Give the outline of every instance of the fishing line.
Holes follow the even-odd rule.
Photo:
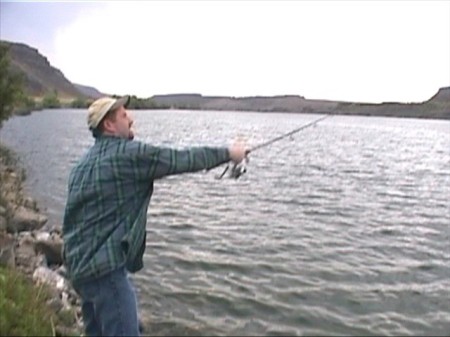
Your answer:
[[[248,159],[247,155],[255,151],[268,146],[274,143],[301,131],[316,124],[325,119],[333,115],[331,114],[324,116],[319,118],[307,124],[301,126],[293,130],[274,138],[253,147],[247,150],[245,159],[239,163],[235,163],[227,165],[227,166],[221,175],[218,176],[217,179],[222,179],[228,170],[231,169],[230,174],[230,178],[238,178],[246,172],[246,164],[248,163]]]

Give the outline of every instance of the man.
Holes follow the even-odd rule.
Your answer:
[[[208,147],[198,147],[182,150],[154,146],[133,140],[134,136],[132,128],[133,120],[126,109],[129,100],[128,96],[118,99],[106,97],[96,100],[88,109],[88,125],[95,139],[95,143],[69,173],[68,194],[63,223],[64,261],[69,278],[82,301],[82,311],[86,335],[91,336],[139,336],[136,293],[128,278],[128,272],[133,273],[143,268],[143,255],[145,249],[147,210],[152,194],[154,180],[170,175],[209,169],[230,161],[238,163],[246,157],[246,148],[240,143],[236,143],[228,148]]]

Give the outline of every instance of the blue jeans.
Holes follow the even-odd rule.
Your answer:
[[[88,282],[78,283],[73,283],[74,288],[80,296],[82,301],[82,313],[84,322],[85,332],[87,336],[139,336],[139,329],[136,294],[132,284],[128,278],[128,274],[125,268],[121,268],[106,275]]]

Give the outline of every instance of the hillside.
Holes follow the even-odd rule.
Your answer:
[[[217,96],[203,96],[199,94],[179,94],[157,95],[143,99],[134,96],[130,108],[137,109],[171,108],[176,109],[217,110],[274,112],[313,113],[330,113],[334,114],[386,116],[425,118],[450,119],[450,87],[440,88],[435,95],[425,102],[408,104],[391,102],[376,104],[322,100],[310,100],[298,95],[241,97]],[[60,70],[52,66],[45,56],[41,55],[36,49],[20,43],[0,41],[9,45],[10,49],[11,62],[13,70],[21,72],[25,75],[26,93],[30,96],[40,99],[50,93],[57,93],[60,100],[69,100],[79,98],[86,100],[92,100],[105,95],[95,88],[84,85],[71,83]]]
[[[59,99],[64,100],[70,100],[78,98],[88,99],[91,98],[96,98],[102,95],[96,89],[71,83],[60,70],[52,66],[46,57],[40,54],[38,50],[21,43],[15,43],[4,41],[0,41],[9,46],[10,65],[13,71],[23,74],[25,78],[25,93],[29,96],[39,99],[50,93],[57,93]]]
[[[446,87],[440,89],[433,97],[426,101],[421,103],[412,103],[408,104],[396,103],[367,104],[355,103],[344,103],[338,105],[337,112],[341,114],[358,115],[377,116],[404,117],[442,119],[450,119],[450,87]]]
[[[238,98],[234,97],[203,96],[198,94],[181,94],[179,95],[157,95],[152,97],[156,104],[169,106],[173,108],[184,108],[206,110],[225,110],[270,112],[274,111],[283,112],[311,112],[316,111],[329,112],[333,111],[337,106],[336,102],[325,101],[321,100],[307,100],[300,96],[279,96],[265,97],[261,96],[251,97],[242,97]]]
[[[425,102],[405,104],[406,103],[394,103],[390,102],[386,103],[374,104],[318,100],[308,100],[301,96],[244,97],[239,98],[233,97],[229,97],[203,96],[199,94],[184,94],[156,95],[151,98],[158,105],[181,109],[217,110],[275,112],[312,113],[327,113],[345,115],[383,116],[425,118],[444,119],[450,119],[450,86],[439,90],[435,95]]]
[[[74,84],[74,85],[77,89],[80,92],[84,95],[90,98],[96,99],[102,97],[106,95],[102,93],[95,88],[94,87],[86,86],[79,84]]]

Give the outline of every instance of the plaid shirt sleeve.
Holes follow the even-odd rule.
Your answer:
[[[165,147],[158,147],[140,142],[128,142],[124,144],[123,153],[129,158],[134,177],[139,180],[153,180],[161,178],[165,176],[190,172],[196,172],[202,170],[208,170],[230,161],[229,153],[227,148],[205,147],[193,147],[185,149],[177,149]]]

